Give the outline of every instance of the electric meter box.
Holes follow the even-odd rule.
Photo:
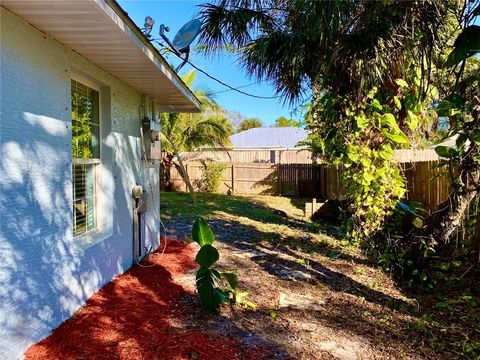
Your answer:
[[[144,118],[142,122],[143,143],[145,148],[145,158],[148,160],[161,160],[160,133],[160,127],[159,123],[148,118]]]

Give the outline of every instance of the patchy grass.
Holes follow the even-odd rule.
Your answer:
[[[480,299],[468,299],[463,302],[441,299],[434,294],[407,294],[380,268],[373,264],[357,249],[330,235],[340,232],[331,226],[313,223],[302,218],[305,200],[268,196],[229,196],[213,194],[197,194],[197,203],[191,203],[186,193],[161,193],[162,219],[166,226],[168,235],[186,239],[190,238],[191,228],[197,216],[206,218],[220,243],[221,260],[219,266],[238,273],[242,288],[251,293],[250,299],[257,304],[257,311],[223,308],[214,323],[222,325],[227,319],[236,326],[279,346],[295,359],[351,358],[366,359],[382,358],[409,359],[430,359],[477,358],[480,354],[480,313],[477,308],[468,306],[479,303]],[[323,303],[323,308],[305,309],[281,305],[283,299],[300,294]],[[301,274],[304,278],[294,279],[283,276],[292,272]],[[194,290],[194,279],[190,278],[184,285]]]
[[[319,225],[305,219],[303,213],[303,209],[307,199],[293,199],[285,197],[271,196],[228,196],[216,194],[197,193],[197,200],[194,204],[186,193],[161,193],[162,208],[161,217],[166,225],[170,223],[177,224],[174,228],[178,236],[186,238],[190,237],[191,227],[196,218],[200,216],[212,221],[211,225],[220,239],[227,242],[232,242],[246,241],[253,244],[258,244],[278,246],[280,244],[294,250],[299,250],[307,253],[318,252],[337,256],[361,256],[356,249],[329,236],[324,232],[325,226]]]

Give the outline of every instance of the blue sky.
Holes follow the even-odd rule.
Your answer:
[[[152,0],[148,1],[140,0],[118,0],[119,3],[139,27],[143,27],[145,16],[150,15],[155,21],[155,26],[151,34],[158,38],[159,25],[163,23],[172,29],[167,35],[171,40],[183,24],[195,17],[196,5],[209,1],[185,1]],[[301,116],[292,114],[292,109],[287,105],[282,105],[281,99],[257,99],[239,94],[233,91],[228,91],[216,95],[216,100],[225,108],[231,111],[236,111],[247,117],[259,117],[267,126],[273,124],[276,118],[283,116],[297,119]],[[202,54],[190,53],[190,60],[202,69],[232,86],[237,87],[253,83],[257,81],[245,73],[236,62],[235,56],[228,54],[207,58]],[[259,96],[274,96],[275,92],[273,87],[266,83],[261,83],[242,88],[242,90]],[[205,86],[215,92],[227,90],[227,88],[199,73],[196,82],[196,86]],[[180,72],[186,71],[192,68],[187,64]],[[176,59],[172,57],[167,60],[177,63]]]

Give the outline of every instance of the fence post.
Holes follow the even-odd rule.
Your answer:
[[[299,196],[299,167],[296,163],[295,170],[295,174],[296,190],[296,196]]]
[[[235,166],[233,163],[231,168],[232,188],[232,195],[235,195]]]
[[[279,164],[276,164],[277,174],[278,192],[279,196],[283,195],[282,194],[282,177],[281,175],[282,167],[281,163],[277,163]]]

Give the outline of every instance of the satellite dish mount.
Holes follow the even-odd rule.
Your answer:
[[[165,34],[165,33],[170,31],[169,27],[163,24],[160,25],[159,33],[161,37],[168,45],[174,53],[176,55],[184,61],[174,70],[177,72],[188,62],[191,42],[192,43],[200,32],[202,23],[197,18],[186,23],[176,34],[172,43]],[[145,19],[144,27],[140,29],[149,41],[155,41],[159,39],[152,39],[151,32],[155,23],[154,19],[148,15]]]

